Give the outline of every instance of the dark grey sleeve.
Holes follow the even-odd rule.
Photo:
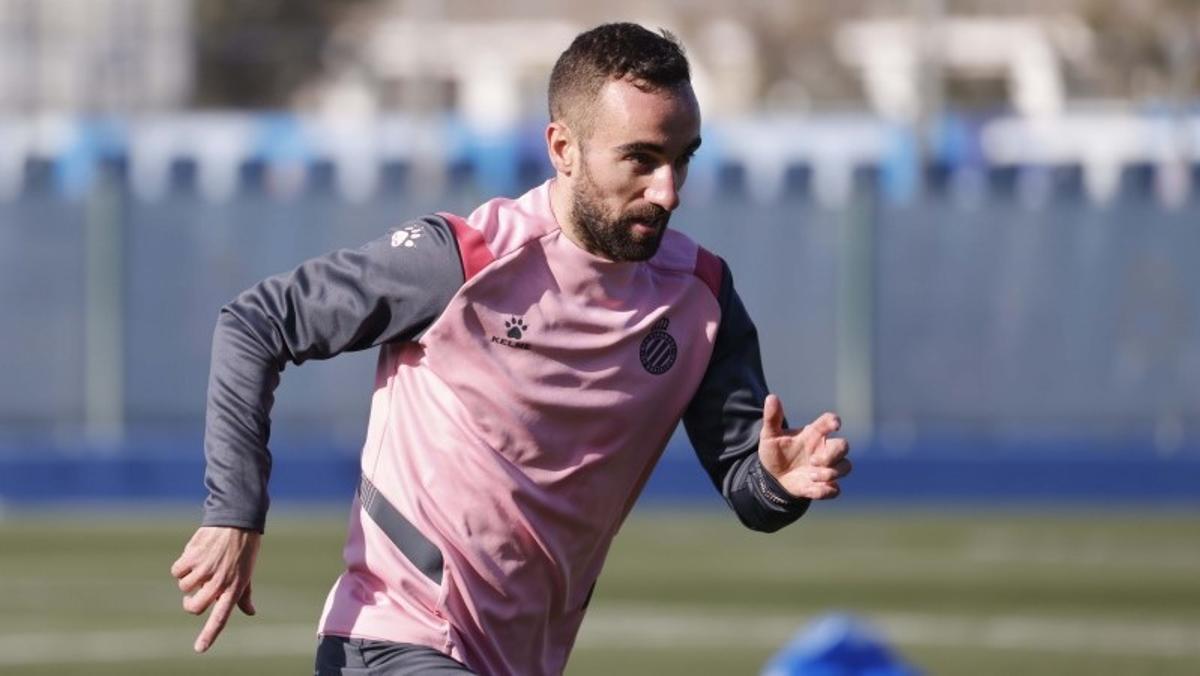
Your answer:
[[[792,497],[760,463],[757,452],[765,398],[768,392],[763,372],[756,329],[734,288],[728,266],[722,261],[722,281],[718,298],[722,312],[712,357],[698,390],[685,412],[683,420],[686,431],[703,467],[743,524],[754,530],[773,532],[798,519],[807,509],[810,500]]]
[[[242,293],[219,312],[213,339],[204,442],[206,459],[205,485],[208,491],[202,524],[263,530],[268,506],[267,484],[271,468],[271,455],[267,446],[270,433],[270,414],[281,372],[287,363],[297,364],[391,342],[416,339],[441,313],[465,279],[453,228],[438,216],[428,216],[406,224],[359,249],[341,250],[307,261],[293,271],[269,278]]]

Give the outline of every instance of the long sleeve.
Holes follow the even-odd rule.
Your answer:
[[[763,372],[756,329],[734,288],[730,271],[722,260],[722,277],[718,298],[721,308],[721,318],[711,360],[699,387],[685,412],[683,420],[686,431],[702,465],[727,502],[746,526],[755,530],[772,532],[798,519],[807,509],[810,501],[790,495],[760,463],[757,452],[765,398],[768,392]]]
[[[416,339],[440,314],[465,278],[453,229],[439,216],[428,216],[406,224],[358,249],[340,250],[305,262],[293,271],[263,280],[220,310],[214,332],[206,414],[205,442],[207,495],[202,525],[233,526],[263,531],[269,501],[266,489],[272,462],[268,446],[274,392],[285,364],[332,357],[342,352],[361,350],[385,343]]]

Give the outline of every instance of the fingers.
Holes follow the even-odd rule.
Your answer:
[[[811,463],[818,466],[833,467],[846,458],[849,452],[849,444],[847,440],[843,438],[827,438],[822,445],[814,451]]]
[[[839,480],[851,473],[852,465],[848,457],[850,447],[847,439],[831,436],[840,430],[841,420],[834,412],[825,413],[798,432],[783,431],[782,407],[775,395],[769,395],[764,403],[764,424],[759,446],[759,458],[763,465],[793,495],[819,500],[836,498],[841,494]]]
[[[212,573],[211,567],[194,561],[193,551],[189,545],[183,553],[172,565],[170,571],[172,576],[178,580],[178,587],[184,594],[192,594],[205,582],[211,577]]]
[[[769,439],[783,435],[783,423],[784,417],[782,405],[778,396],[772,394],[768,394],[764,402],[763,423],[760,435],[760,439]]]
[[[850,474],[853,465],[849,459],[843,458],[832,467],[816,467],[810,468],[811,486],[811,494],[809,495],[812,499],[821,500],[833,499],[839,496],[841,492],[838,480]]]
[[[816,466],[807,468],[806,473],[809,480],[813,483],[827,483],[834,482],[850,474],[852,467],[851,463],[848,459],[844,459],[832,467],[820,467]]]
[[[838,431],[841,425],[840,417],[831,412],[826,412],[819,417],[808,426],[808,429],[821,437],[826,437]]]
[[[179,590],[185,594],[189,595],[195,593],[204,583],[210,579],[212,574],[210,569],[202,566],[198,566],[179,579],[178,586]]]
[[[248,584],[237,604],[240,609],[247,615],[252,616],[256,614],[256,609],[251,599],[251,585]]]
[[[827,440],[823,454],[819,457],[814,457],[814,463],[808,470],[810,498],[820,500],[833,499],[840,495],[840,486],[838,480],[850,474],[852,470],[852,463],[846,456],[849,451],[849,446],[845,439],[836,438]]]
[[[204,613],[221,596],[231,587],[223,578],[211,578],[194,594],[184,598],[182,603],[184,610],[192,614],[197,615]]]
[[[817,500],[823,500],[834,499],[840,495],[840,485],[836,482],[826,482],[828,483],[817,484],[812,487],[812,493],[811,498]]]
[[[191,569],[192,565],[189,559],[188,553],[186,550],[172,565],[170,571],[171,575],[177,579],[183,578]]]
[[[823,500],[836,498],[840,493],[840,485],[838,481],[840,476],[835,468],[812,468],[813,480],[810,485],[810,498],[818,500]]]
[[[236,589],[227,589],[220,597],[197,639],[194,645],[194,650],[199,653],[205,652],[220,634],[227,622],[235,605]]]
[[[176,561],[172,565],[170,571],[171,575],[177,579],[181,579],[191,571],[195,566],[198,552],[203,549],[202,543],[205,536],[204,530],[202,527],[193,535],[184,547],[183,551]]]
[[[208,650],[226,625],[236,606],[249,616],[256,613],[250,588],[250,583],[261,538],[259,533],[241,528],[218,526],[200,528],[185,547],[183,554],[171,565],[171,575],[177,579],[180,590],[186,595],[182,602],[183,610],[198,615],[212,610],[194,644],[194,649],[199,653]]]

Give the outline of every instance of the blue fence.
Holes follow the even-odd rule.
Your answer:
[[[1000,506],[1010,508],[1039,508],[1047,505],[1120,508],[1133,505],[1195,508],[1199,502],[1200,460],[1194,450],[1164,457],[1135,442],[992,442],[961,439],[927,440],[911,453],[896,454],[874,442],[855,446],[855,474],[843,483],[844,505],[868,507],[880,503],[894,504]],[[180,502],[198,509],[204,498],[199,435],[182,434],[124,443],[116,454],[111,447],[91,448],[33,443],[0,455],[0,506],[53,507],[110,502],[124,506],[134,502]],[[270,491],[275,504],[326,502],[344,504],[356,489],[360,471],[355,449],[348,444],[314,445],[311,441],[274,443],[276,458]],[[687,503],[718,506],[722,501],[681,435],[676,435],[642,494],[642,504]]]
[[[777,199],[765,202],[749,193],[746,174],[726,167],[695,200],[688,192],[672,223],[729,260],[741,294],[760,327],[769,379],[795,422],[850,403],[860,419],[858,488],[866,498],[1200,502],[1200,198],[1167,207],[1155,200],[1143,172],[1127,171],[1115,202],[1099,206],[1083,196],[1077,169],[1041,174],[1043,192],[1028,193],[1017,170],[993,169],[964,189],[935,168],[923,174],[922,191],[908,201],[889,199],[874,170],[858,171],[851,199],[836,207],[814,200],[809,175],[797,167]],[[264,190],[264,174],[248,164],[233,199],[217,203],[181,188],[154,202],[133,198],[117,162],[106,198],[69,200],[32,186],[0,209],[0,501],[33,502],[63,499],[194,498],[200,491],[200,439],[212,326],[219,307],[246,286],[332,248],[359,245],[404,219],[435,210],[469,211],[487,195],[465,174],[434,195],[399,185],[364,202],[350,202],[315,185],[284,201]],[[373,380],[374,355],[371,351],[286,371],[276,406],[277,498],[346,496],[350,488]],[[95,265],[116,266],[119,350],[116,366],[122,433],[106,441],[88,437],[89,348]],[[685,444],[677,438],[649,488],[649,498],[712,494]],[[117,246],[99,263],[88,248],[99,221]],[[539,176],[529,167],[525,184]]]

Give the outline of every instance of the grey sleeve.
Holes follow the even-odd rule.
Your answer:
[[[304,262],[293,271],[268,278],[245,291],[219,311],[213,339],[204,442],[206,461],[205,483],[208,493],[201,525],[233,526],[263,531],[269,501],[267,487],[272,461],[268,446],[274,392],[284,366],[417,337],[438,317],[465,279],[453,227],[436,215],[409,222],[361,248],[341,250]]]
[[[756,329],[735,290],[729,268],[722,260],[722,280],[718,299],[722,312],[712,357],[698,389],[684,414],[684,426],[701,463],[715,485],[743,524],[754,530],[773,532],[803,516],[810,500],[791,496],[759,462],[757,451],[765,398],[768,392],[763,372]]]

